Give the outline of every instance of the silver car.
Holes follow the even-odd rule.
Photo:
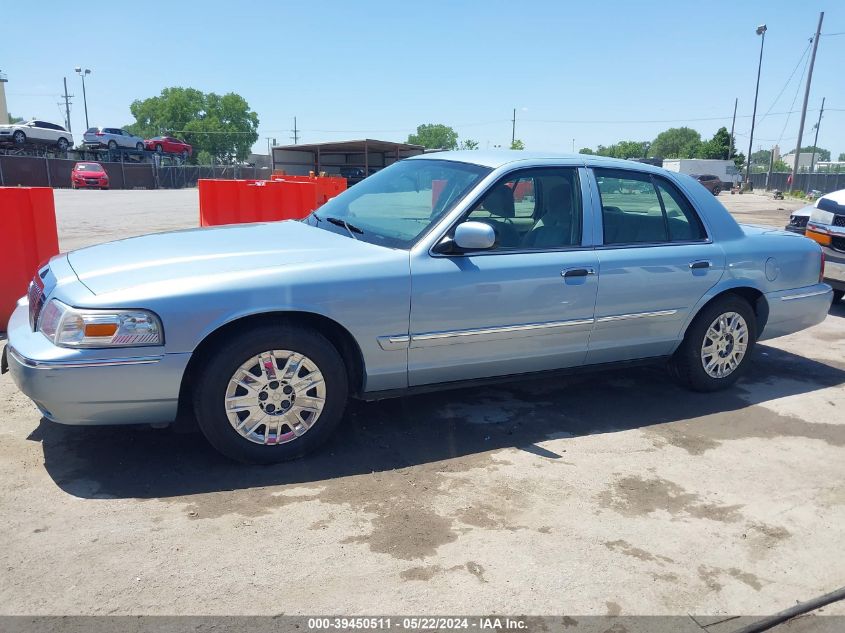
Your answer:
[[[538,372],[596,369],[613,363],[668,362],[673,376],[691,389],[707,392],[731,386],[748,368],[755,342],[799,331],[824,320],[833,298],[830,286],[820,282],[823,271],[822,249],[810,239],[775,229],[739,225],[708,190],[688,176],[638,163],[591,156],[469,151],[427,154],[394,163],[327,202],[305,220],[227,226],[143,236],[57,255],[37,273],[8,324],[7,361],[14,380],[49,420],[71,424],[167,423],[180,411],[192,411],[207,439],[224,454],[244,462],[273,462],[297,457],[323,443],[342,420],[347,398],[375,399]]]
[[[144,150],[144,143],[143,139],[119,128],[109,128],[91,127],[84,133],[83,138],[84,144],[89,147],[100,148],[98,147],[107,148],[113,150],[118,148],[129,149]]]

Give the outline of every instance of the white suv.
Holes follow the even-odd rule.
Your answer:
[[[143,139],[119,128],[110,128],[90,127],[83,135],[84,144],[89,147],[106,147],[113,150],[118,148],[144,150],[144,146]]]
[[[23,146],[27,144],[37,144],[55,146],[62,152],[66,151],[73,143],[73,135],[63,127],[59,125],[39,120],[31,120],[26,122],[12,124],[0,125],[0,143],[12,143],[17,146]]]

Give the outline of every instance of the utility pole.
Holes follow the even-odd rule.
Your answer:
[[[823,97],[822,103],[817,124],[815,126],[815,136],[813,146],[813,150],[811,160],[810,168],[810,172],[812,175],[817,147],[819,130],[822,117],[824,109],[825,98]]]
[[[515,142],[515,134],[516,112],[516,108],[513,109],[512,130],[512,146]]]
[[[809,66],[804,98],[800,122],[795,155],[793,164],[792,179],[789,190],[792,191],[797,179],[801,145],[811,85],[813,71],[824,15],[823,10],[820,15],[816,33],[813,42],[813,48]]]
[[[735,100],[735,105],[733,115],[731,131],[730,135],[729,152],[728,159],[731,159],[733,157],[734,141],[734,136],[736,115],[738,103],[738,96]]]
[[[294,119],[293,136],[291,137],[294,142],[294,144],[298,144],[299,135],[298,133],[297,122],[297,118],[295,115]]]
[[[70,113],[70,103],[69,99],[74,95],[69,95],[67,89],[67,81],[65,76],[64,79],[64,93],[63,97],[65,105],[66,115],[66,123],[68,132],[72,132],[71,126]]]
[[[758,99],[760,78],[764,45],[767,28],[764,23],[756,28],[757,35],[762,35],[758,65],[758,69],[754,103],[752,115],[751,128],[749,139],[749,146],[748,155],[746,161],[746,186],[751,187],[751,158],[753,147],[753,138],[756,115],[756,111]]]

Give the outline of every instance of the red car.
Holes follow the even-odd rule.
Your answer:
[[[101,164],[94,162],[76,162],[71,173],[71,185],[73,189],[84,188],[88,188],[109,189],[109,177]]]
[[[145,150],[156,151],[160,153],[168,153],[180,155],[184,159],[192,154],[192,145],[171,136],[158,136],[144,141]]]

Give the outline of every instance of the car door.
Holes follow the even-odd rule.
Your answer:
[[[447,245],[457,225],[465,221],[480,221],[493,226],[498,240],[493,248],[481,251],[443,252],[441,246],[411,256],[412,287],[408,363],[408,379],[411,386],[512,374],[574,366],[583,363],[592,324],[597,287],[597,258],[588,238],[590,223],[584,221],[585,200],[589,200],[585,170],[572,167],[525,169],[509,174],[490,187],[439,243]]]
[[[597,251],[600,281],[596,300],[595,325],[590,341],[587,363],[601,363],[664,355],[672,351],[683,324],[700,299],[723,275],[726,258],[721,248],[709,239],[705,225],[692,205],[679,188],[663,176],[631,170],[595,168],[591,171],[597,194],[593,199],[597,205],[595,233],[602,236]]]
[[[39,120],[33,121],[32,134],[28,135],[30,138],[49,143],[54,142],[58,139],[58,135],[54,131],[50,129],[47,123]]]

